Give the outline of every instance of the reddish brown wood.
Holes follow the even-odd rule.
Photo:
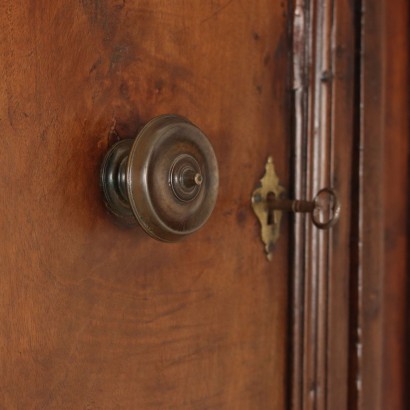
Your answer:
[[[285,225],[271,265],[265,259],[259,237],[258,224],[250,208],[250,194],[261,175],[268,154],[274,154],[276,168],[284,184],[288,185],[289,121],[289,55],[287,4],[268,0],[193,2],[176,0],[127,2],[119,0],[46,1],[6,0],[0,4],[0,119],[2,139],[0,154],[0,287],[0,346],[0,408],[32,409],[285,409],[286,379],[288,248],[287,229]],[[141,231],[117,227],[104,208],[98,185],[99,164],[109,145],[117,138],[132,137],[151,117],[168,111],[184,115],[200,126],[211,139],[220,162],[220,194],[216,210],[204,229],[184,242],[167,246],[150,239]]]
[[[384,346],[383,351],[383,408],[407,408],[410,404],[408,400],[408,380],[406,372],[406,357],[409,353],[409,340],[406,340],[405,331],[409,319],[407,301],[410,296],[408,292],[409,260],[409,211],[410,207],[409,194],[410,112],[409,96],[410,80],[410,11],[409,2],[404,0],[385,2],[384,24],[385,28],[384,103],[385,115],[384,156],[384,231],[385,265],[383,302],[385,306],[383,329]]]
[[[322,187],[330,186],[337,190],[342,204],[342,217],[336,227],[329,232],[320,232],[311,226],[310,221],[300,218],[296,219],[294,234],[293,326],[292,409],[347,409],[349,299],[348,295],[349,275],[350,204],[351,198],[350,176],[352,167],[354,71],[354,33],[351,29],[354,22],[354,12],[344,1],[315,1],[307,3],[298,0],[294,14],[294,81],[295,103],[295,196],[300,197],[311,197]]]
[[[343,217],[331,232],[331,248],[329,252],[328,300],[327,333],[328,346],[326,354],[326,369],[327,373],[326,394],[326,409],[349,409],[348,404],[349,312],[350,301],[349,294],[350,268],[351,218],[352,188],[351,184],[353,159],[352,155],[354,136],[354,110],[357,105],[355,101],[355,40],[356,32],[352,28],[355,22],[355,10],[351,3],[344,1],[335,1],[331,12],[333,27],[330,48],[330,54],[333,76],[330,108],[332,141],[331,142],[331,157],[330,178],[342,201]]]
[[[356,370],[351,375],[351,395],[350,408],[371,410],[384,409],[408,409],[407,393],[406,358],[409,352],[405,334],[407,313],[409,258],[408,260],[409,240],[408,211],[409,207],[409,101],[408,92],[410,67],[409,60],[410,47],[409,36],[409,5],[407,1],[384,1],[376,3],[364,0],[362,9],[360,97],[361,107],[359,112],[360,126],[358,137],[359,166],[357,174],[358,190],[357,237],[353,243],[358,257],[351,275],[357,290],[351,295],[357,297],[357,320],[352,314],[352,331],[355,354],[352,358],[352,367]]]
[[[383,245],[383,175],[384,171],[383,160],[384,131],[383,70],[384,58],[383,49],[380,42],[383,38],[382,30],[383,10],[380,6],[370,8],[362,18],[361,47],[362,59],[360,73],[360,99],[364,105],[360,115],[359,144],[356,148],[360,150],[358,179],[358,213],[356,222],[358,226],[357,250],[358,262],[351,274],[357,276],[356,284],[358,301],[357,324],[354,330],[357,366],[352,382],[352,387],[357,390],[357,403],[352,403],[352,408],[365,409],[383,409],[382,400],[382,352],[383,348],[382,315],[384,250]]]

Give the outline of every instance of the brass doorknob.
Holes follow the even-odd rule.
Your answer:
[[[212,146],[202,131],[186,119],[176,115],[162,115],[151,120],[138,134],[135,139],[125,139],[114,144],[106,154],[101,167],[100,182],[104,196],[105,203],[110,212],[127,223],[138,223],[150,235],[158,240],[170,242],[178,240],[196,231],[204,225],[214,208],[218,191],[218,170],[217,161]]]

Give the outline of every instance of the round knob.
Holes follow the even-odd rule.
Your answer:
[[[153,119],[140,131],[135,139],[124,139],[113,145],[104,158],[101,169],[101,184],[106,205],[110,212],[128,223],[138,223],[150,236],[163,241],[175,241],[198,230],[208,219],[215,205],[218,189],[218,170],[216,158],[212,146],[202,131],[186,119],[176,115],[163,115]]]

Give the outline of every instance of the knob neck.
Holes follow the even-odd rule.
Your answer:
[[[127,165],[129,155],[133,141],[132,139],[125,139],[114,144],[105,156],[101,169],[101,174],[100,178],[106,206],[113,214],[121,219],[128,224],[136,224],[137,222],[134,216],[129,202],[129,198],[127,192]]]

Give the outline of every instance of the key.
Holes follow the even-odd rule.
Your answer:
[[[340,215],[340,203],[336,194],[331,188],[324,188],[319,191],[312,201],[284,199],[277,198],[273,192],[268,192],[266,199],[268,210],[268,225],[275,224],[275,210],[285,211],[295,213],[310,213],[312,221],[317,228],[322,229],[328,229],[336,223]],[[319,215],[327,211],[329,214],[329,218],[323,222],[320,220]],[[323,207],[322,199],[327,195],[329,206],[327,210]]]

